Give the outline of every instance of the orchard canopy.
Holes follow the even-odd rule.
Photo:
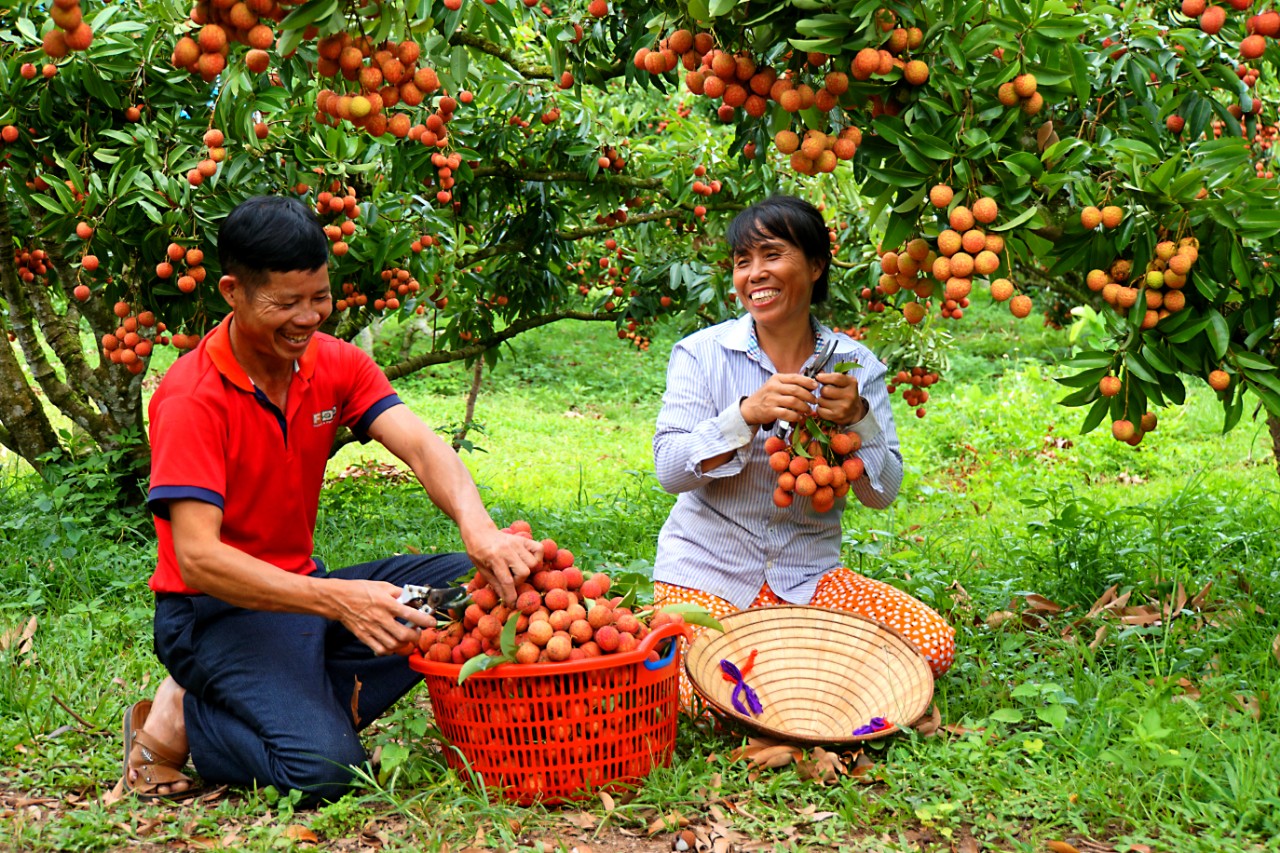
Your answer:
[[[1267,417],[1280,443],[1280,338],[1273,259],[1280,230],[1280,185],[1274,164],[1280,13],[1252,0],[1106,3],[1027,0],[910,3],[881,0],[620,0],[216,1],[54,2],[6,2],[0,13],[0,240],[0,327],[0,443],[39,469],[76,450],[127,452],[131,471],[145,470],[141,386],[162,347],[190,348],[221,316],[215,227],[234,204],[255,193],[294,193],[316,209],[331,240],[335,311],[327,329],[348,340],[372,323],[413,338],[385,368],[393,379],[442,361],[500,357],[503,343],[536,326],[573,318],[615,323],[623,346],[645,347],[648,324],[670,313],[690,327],[734,314],[721,235],[732,212],[778,189],[810,196],[827,214],[838,266],[825,319],[871,341],[889,361],[896,385],[920,412],[946,363],[949,324],[962,323],[973,289],[986,289],[1018,317],[1075,327],[1079,346],[1063,403],[1081,407],[1085,431],[1107,423],[1117,438],[1135,444],[1154,427],[1157,407],[1183,404],[1187,381],[1207,381],[1221,398],[1227,430],[1243,416]]]

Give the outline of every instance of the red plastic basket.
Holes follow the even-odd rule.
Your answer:
[[[505,664],[474,674],[458,685],[459,665],[428,661],[415,651],[409,658],[409,666],[423,673],[439,729],[455,749],[446,750],[447,763],[466,777],[469,770],[487,788],[499,790],[505,799],[525,805],[535,801],[551,804],[587,798],[601,790],[615,790],[642,780],[654,766],[668,766],[675,746],[679,664],[674,637],[682,633],[683,625],[665,625],[651,632],[634,652],[552,664]],[[659,660],[647,661],[648,654],[669,638]]]

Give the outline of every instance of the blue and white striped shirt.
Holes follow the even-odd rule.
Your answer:
[[[743,609],[751,605],[765,581],[782,600],[805,605],[812,599],[820,576],[840,564],[840,521],[847,499],[838,499],[833,510],[817,514],[808,500],[798,498],[790,508],[778,508],[772,501],[778,475],[769,467],[763,445],[768,433],[746,424],[739,410],[740,399],[755,392],[777,370],[758,346],[750,314],[689,335],[674,346],[668,366],[667,385],[654,439],[655,470],[663,489],[680,495],[659,535],[654,580],[709,592]],[[851,485],[851,491],[866,507],[885,508],[897,497],[904,466],[885,384],[886,368],[866,346],[816,323],[818,341],[835,334],[838,345],[830,364],[853,360],[862,366],[850,372],[868,403],[868,416],[850,428],[864,438],[860,454],[867,474]],[[729,451],[738,451],[728,462],[703,474],[702,461]]]

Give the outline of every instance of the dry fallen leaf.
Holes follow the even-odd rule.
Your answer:
[[[942,724],[940,712],[935,705],[931,705],[929,709],[918,719],[910,726],[920,735],[926,737],[936,734]]]
[[[1010,611],[1004,610],[991,613],[985,620],[987,626],[994,629],[998,628],[1008,621],[1018,619],[1018,615]]]
[[[1047,848],[1055,853],[1080,853],[1075,846],[1064,841],[1051,840],[1046,843]]]
[[[596,826],[597,822],[596,818],[592,814],[585,812],[578,812],[569,814],[563,815],[564,820],[583,830],[588,830],[592,829]]]
[[[297,824],[291,824],[285,828],[284,835],[297,843],[308,844],[313,844],[318,843],[319,839],[315,832],[305,826]]]
[[[1096,649],[1098,646],[1106,636],[1108,631],[1108,626],[1104,623],[1098,627],[1095,633],[1094,638],[1087,646],[1091,649]]]
[[[1024,597],[1031,612],[1037,612],[1054,614],[1062,612],[1061,606],[1042,596],[1037,594],[1029,594]]]
[[[1236,709],[1252,717],[1255,721],[1260,720],[1260,704],[1258,698],[1254,696],[1247,696],[1243,694],[1233,694],[1233,698],[1238,708]]]
[[[689,819],[674,811],[659,817],[652,821],[646,829],[646,833],[650,836],[679,827],[683,827],[689,825]]]
[[[362,721],[358,712],[359,702],[359,696],[362,684],[358,676],[354,676],[354,686],[351,698],[350,705],[354,726],[355,725],[358,729]]]
[[[785,744],[764,748],[750,758],[750,763],[757,767],[774,769],[785,766],[801,758],[804,753],[798,747]]]
[[[1277,634],[1272,644],[1272,652],[1278,663],[1280,663],[1280,634]]]

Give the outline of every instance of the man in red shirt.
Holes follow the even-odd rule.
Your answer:
[[[152,466],[149,502],[157,520],[158,564],[149,584],[156,595],[155,652],[168,671],[153,700],[140,702],[126,712],[124,785],[142,796],[180,798],[196,790],[183,770],[189,757],[205,781],[303,790],[306,803],[341,796],[365,755],[357,734],[421,679],[394,651],[413,641],[427,617],[397,600],[404,584],[446,585],[475,566],[509,600],[540,557],[540,544],[499,531],[484,507],[473,481],[455,453],[400,401],[377,366],[362,350],[318,331],[333,309],[327,262],[328,242],[317,219],[296,199],[257,196],[232,210],[219,228],[220,291],[232,310],[227,319],[168,371],[149,406]],[[466,553],[397,556],[330,572],[311,554],[318,499],[329,450],[339,425],[382,444],[410,467],[434,503],[458,525]]]

